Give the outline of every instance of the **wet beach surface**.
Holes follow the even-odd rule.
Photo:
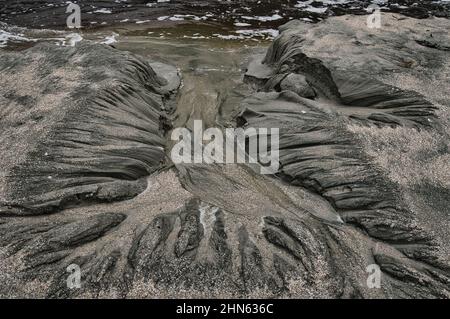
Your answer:
[[[82,30],[65,29],[66,1],[3,1],[0,13],[1,142],[6,146],[0,160],[0,277],[0,296],[72,298],[280,297],[297,298],[450,298],[449,220],[449,96],[450,70],[448,19],[448,5],[447,1],[172,1],[82,1]],[[204,128],[281,127],[281,167],[277,174],[265,176],[248,164],[172,164],[170,130],[180,127],[192,129],[194,120],[202,120]],[[382,32],[366,28],[365,9],[371,2],[403,15],[384,14]],[[66,267],[74,262],[83,268],[83,290],[69,290],[66,284]],[[375,262],[383,271],[383,289],[368,289],[366,267]]]

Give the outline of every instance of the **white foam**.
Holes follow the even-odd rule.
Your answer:
[[[277,37],[279,35],[279,31],[275,29],[244,29],[240,30],[235,30],[236,35],[234,34],[225,35],[219,34],[213,34],[214,37],[225,40],[244,40],[249,39],[260,38],[269,39]]]
[[[108,9],[104,8],[100,8],[102,9],[99,9],[95,11],[92,12],[96,13],[109,14],[113,13],[112,12],[112,11]]]
[[[6,47],[9,42],[26,42],[35,41],[37,40],[25,38],[23,34],[14,34],[10,32],[3,30],[0,29],[0,47]]]
[[[295,7],[300,8],[305,11],[316,13],[325,13],[327,10],[329,6],[344,4],[345,4],[350,2],[350,0],[309,0],[307,1],[298,1]],[[322,7],[316,7],[312,5],[313,1],[315,3],[321,3]],[[378,1],[386,1],[384,0],[375,0]]]
[[[64,46],[70,46],[74,47],[75,45],[83,40],[83,37],[78,33],[70,33],[63,39],[62,40],[61,45]]]
[[[120,36],[116,33],[114,33],[110,36],[105,37],[104,41],[101,42],[101,44],[111,45],[112,44],[117,42],[117,41],[116,37]]]
[[[237,22],[235,23],[234,24],[234,25],[240,27],[251,26],[251,24],[247,23]]]
[[[244,35],[250,37],[259,36],[257,37],[262,37],[266,36],[274,38],[278,36],[279,35],[279,31],[275,29],[263,29],[261,30],[239,30],[235,31],[236,33]]]
[[[273,21],[279,20],[283,18],[283,17],[277,14],[275,14],[271,16],[242,16],[242,19],[249,20],[255,20],[264,22]]]

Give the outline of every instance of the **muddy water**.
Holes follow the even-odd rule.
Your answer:
[[[168,29],[170,30],[134,31],[126,32],[124,36],[118,36],[119,42],[114,45],[119,49],[131,51],[131,52],[177,66],[180,70],[183,80],[183,85],[179,94],[173,120],[174,126],[191,128],[194,120],[203,120],[205,127],[214,127],[221,124],[217,119],[220,109],[231,109],[232,107],[224,108],[225,105],[238,104],[240,99],[248,94],[251,90],[242,80],[249,59],[256,52],[263,52],[268,45],[269,41],[255,41],[251,39],[238,41],[219,39],[211,39],[191,38],[195,35],[185,39],[180,31]],[[190,31],[191,34],[203,35],[215,31],[209,29],[205,31]],[[224,31],[216,30],[217,34]],[[151,35],[145,34],[151,31]]]

